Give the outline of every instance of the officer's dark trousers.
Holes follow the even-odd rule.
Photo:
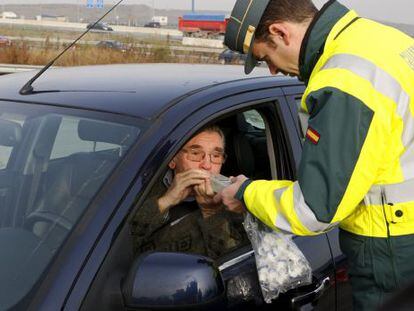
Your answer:
[[[361,236],[340,230],[340,243],[343,253],[348,257],[349,267],[349,275],[351,279],[351,283],[353,295],[353,307],[354,311],[364,310],[375,310],[388,299],[397,291],[406,285],[409,281],[414,280],[414,236],[410,235],[387,238],[374,238]]]

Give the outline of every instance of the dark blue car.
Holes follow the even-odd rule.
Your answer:
[[[242,54],[235,51],[228,49],[223,50],[218,56],[219,63],[224,64],[244,64],[244,63],[246,59],[246,54]]]
[[[254,76],[245,77],[240,66],[232,66],[147,64],[143,65],[119,65],[54,69],[46,71],[33,85],[33,90],[22,96],[19,91],[34,73],[11,74],[0,79],[0,310],[181,310],[185,308],[199,310],[235,309],[240,310],[291,310],[350,310],[350,294],[345,259],[339,249],[336,230],[316,237],[296,237],[295,241],[310,263],[313,270],[312,284],[290,290],[269,304],[264,303],[259,288],[253,251],[250,245],[242,245],[216,260],[195,254],[154,252],[137,255],[132,250],[131,221],[146,199],[152,187],[163,175],[168,163],[189,137],[206,124],[213,123],[219,124],[226,134],[228,160],[222,170],[223,175],[244,174],[253,178],[294,179],[301,153],[302,131],[297,118],[297,106],[305,86],[295,79],[267,76],[267,70],[258,68]],[[247,280],[251,289],[233,284]]]

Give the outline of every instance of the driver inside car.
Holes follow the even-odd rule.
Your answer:
[[[204,128],[197,132],[173,158],[168,165],[169,169],[161,182],[154,186],[148,198],[136,214],[132,223],[132,231],[135,253],[141,253],[147,251],[168,251],[189,252],[205,255],[215,259],[237,246],[248,243],[247,237],[242,226],[242,216],[228,211],[224,207],[221,201],[215,201],[210,179],[211,174],[219,174],[226,157],[224,134],[218,126],[212,125]]]

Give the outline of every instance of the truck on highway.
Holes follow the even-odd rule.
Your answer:
[[[6,19],[17,19],[18,17],[19,16],[15,13],[11,11],[3,11],[0,15],[1,18]]]
[[[210,38],[225,34],[228,18],[223,14],[185,14],[178,19],[178,29],[183,32],[184,36],[197,37],[206,38]]]
[[[151,22],[155,22],[160,24],[162,26],[167,26],[168,24],[168,17],[166,16],[154,16],[151,18]]]

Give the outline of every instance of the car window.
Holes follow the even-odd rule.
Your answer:
[[[67,236],[78,221],[101,186],[144,129],[117,116],[115,121],[107,114],[22,104],[1,102],[0,107],[0,147],[2,154],[3,167],[0,171],[0,247],[1,251],[0,262],[0,306],[8,310],[21,300],[38,281],[43,272],[63,244]]]
[[[229,212],[222,206],[217,206],[217,211],[213,211],[213,215],[206,219],[200,211],[200,206],[193,195],[189,194],[177,204],[169,208],[167,213],[161,214],[159,210],[159,199],[172,188],[175,171],[165,166],[161,175],[152,188],[147,198],[137,212],[132,225],[133,237],[136,255],[147,251],[175,251],[197,253],[217,259],[232,251],[249,243],[243,227],[243,215]],[[251,109],[246,111],[239,112],[219,121],[215,125],[222,130],[225,140],[225,150],[227,158],[220,172],[226,176],[235,176],[241,174],[257,179],[271,177],[271,172],[268,152],[267,135],[264,119],[258,110]],[[183,157],[180,151],[177,156]]]
[[[243,113],[244,116],[246,121],[247,122],[253,126],[259,129],[264,130],[265,128],[265,124],[263,118],[262,118],[257,110],[250,110],[248,111]]]
[[[227,143],[226,148],[229,160],[224,164],[223,169],[224,174],[228,176],[235,176],[242,174],[254,179],[270,179],[272,175],[271,163],[269,153],[272,149],[269,130],[267,127],[264,115],[259,109],[251,109],[238,113],[218,122],[226,133],[226,139]]]

